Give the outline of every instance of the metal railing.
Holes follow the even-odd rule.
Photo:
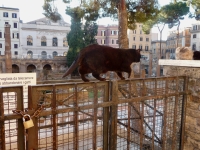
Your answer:
[[[23,87],[0,87],[1,96],[0,101],[0,129],[1,143],[0,149],[13,150],[35,149],[84,150],[116,150],[128,149],[135,150],[150,149],[154,150],[183,149],[183,144],[185,113],[185,105],[187,93],[187,77],[164,77],[160,78],[136,79],[121,81],[112,81],[84,83],[52,84],[29,86],[28,93],[28,108],[24,110],[23,95]],[[24,112],[21,114],[30,114],[30,115],[35,126],[25,130],[23,124],[22,115],[13,113],[13,110],[17,110],[17,112]]]

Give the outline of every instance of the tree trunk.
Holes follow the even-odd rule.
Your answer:
[[[177,47],[179,47],[179,44],[178,46],[179,42],[179,32],[180,20],[177,27]]]
[[[129,46],[128,43],[127,28],[128,30],[127,23],[127,15],[126,4],[125,0],[120,0],[120,2],[118,6],[118,19],[119,23],[118,28],[119,32],[118,36],[119,44],[119,48],[126,48],[126,50]]]

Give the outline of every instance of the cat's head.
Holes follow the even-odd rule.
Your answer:
[[[137,49],[136,52],[136,59],[135,60],[136,62],[140,62],[141,56],[141,52],[142,50],[141,49]]]

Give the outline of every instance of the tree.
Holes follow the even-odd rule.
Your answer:
[[[85,44],[84,48],[85,47],[90,44],[96,44],[97,42],[95,38],[95,37],[97,34],[98,30],[98,26],[95,22],[91,21],[86,21],[86,23],[85,23],[83,32],[84,36],[84,46]]]
[[[194,13],[192,12],[189,13],[189,17],[191,18],[195,18],[196,20],[200,20],[200,1],[198,0],[182,0],[186,2],[188,6],[190,6],[194,9]]]
[[[119,47],[122,48],[128,48],[128,44],[127,31],[128,28],[133,29],[135,29],[135,23],[143,23],[148,20],[148,19],[153,18],[157,15],[157,7],[158,9],[157,3],[158,5],[157,0],[150,0],[152,1],[146,0],[127,0],[129,1],[123,0],[109,0],[111,1],[103,0],[85,0],[83,1],[81,0],[81,7],[79,7],[83,10],[83,14],[89,19],[94,20],[101,17],[110,17],[114,19],[118,19],[119,21]],[[43,7],[45,12],[45,16],[51,18],[55,18],[59,16],[56,12],[52,11],[53,8],[49,4],[53,2],[55,0],[44,0],[44,6],[47,5],[45,6],[47,7]],[[63,0],[64,3],[71,2],[68,0]]]
[[[78,7],[75,8],[66,10],[66,13],[71,16],[71,29],[68,35],[67,34],[67,38],[69,46],[69,50],[67,56],[67,63],[68,67],[71,66],[71,65],[77,56],[80,51],[85,45],[83,40],[84,36],[83,30],[81,28],[82,24],[81,22],[82,14],[82,10]],[[74,75],[78,75],[78,73],[77,68],[72,74]]]
[[[162,7],[159,12],[158,14],[155,18],[151,19],[149,19],[145,24],[144,22],[143,31],[146,33],[150,32],[150,29],[155,25],[157,26],[160,33],[160,55],[161,53],[161,48],[162,32],[164,28],[165,25],[168,24],[168,27],[171,28],[175,26],[177,26],[177,45],[178,47],[179,32],[180,20],[183,20],[185,15],[187,15],[189,12],[189,8],[186,4],[185,2],[176,2],[175,0],[175,3],[171,3]],[[159,26],[160,25],[162,26]]]
[[[183,20],[185,15],[187,15],[189,12],[189,8],[185,2],[177,2],[175,3],[171,3],[167,5],[163,6],[162,11],[162,12],[167,15],[166,20],[168,24],[168,27],[171,28],[175,26],[177,26],[177,46],[178,48],[179,32],[180,20]]]

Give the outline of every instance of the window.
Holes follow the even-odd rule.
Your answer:
[[[148,51],[148,46],[145,46],[145,51]]]
[[[8,17],[8,12],[3,12],[3,17]]]
[[[193,30],[197,30],[197,25],[194,25],[193,28]]]
[[[137,38],[133,37],[133,41],[135,41],[135,39]]]
[[[114,40],[112,40],[112,44],[114,44]]]
[[[13,33],[13,35],[12,33],[13,39],[19,39],[19,33]]]
[[[16,13],[12,13],[12,18],[17,18],[17,14]]]
[[[7,22],[5,22],[5,24],[10,24]]]
[[[139,49],[142,50],[142,45],[139,45]]]
[[[112,30],[111,33],[111,35],[118,35],[118,31],[116,31]]]
[[[136,34],[136,30],[133,30],[133,34]]]
[[[196,50],[196,44],[193,44],[192,46],[192,50]]]
[[[105,36],[105,31],[103,29],[101,32],[101,36]]]
[[[194,35],[193,33],[193,38],[197,38],[195,33]]]
[[[27,57],[30,58],[32,58],[33,54],[33,52],[32,51],[28,51],[27,53]]]
[[[41,38],[41,46],[46,46],[46,38],[47,37],[43,36]]]
[[[63,39],[63,47],[67,47],[68,45],[67,38],[65,36]]]
[[[0,48],[2,48],[2,43],[0,43]]]
[[[140,34],[142,34],[142,30],[140,30]]]
[[[0,38],[2,38],[2,32],[0,32]]]
[[[33,44],[33,40],[32,36],[29,35],[27,38],[27,45],[32,46]]]
[[[52,40],[52,46],[58,46],[58,40],[55,36]]]
[[[14,23],[14,28],[17,28],[17,23]]]
[[[132,45],[132,48],[135,49],[136,49],[136,45]]]
[[[116,40],[116,44],[119,44],[118,40]]]
[[[57,56],[59,54],[55,51],[52,53],[53,57]]]
[[[144,38],[140,37],[140,41],[143,41],[143,39]]]
[[[105,39],[102,39],[101,42],[101,44],[105,44]]]
[[[18,44],[14,44],[14,48],[18,48]]]
[[[47,58],[47,54],[46,51],[42,51],[41,54],[42,58],[45,59]]]
[[[16,51],[15,50],[14,55],[18,55],[18,51]]]
[[[146,42],[149,42],[149,38],[146,38]]]

